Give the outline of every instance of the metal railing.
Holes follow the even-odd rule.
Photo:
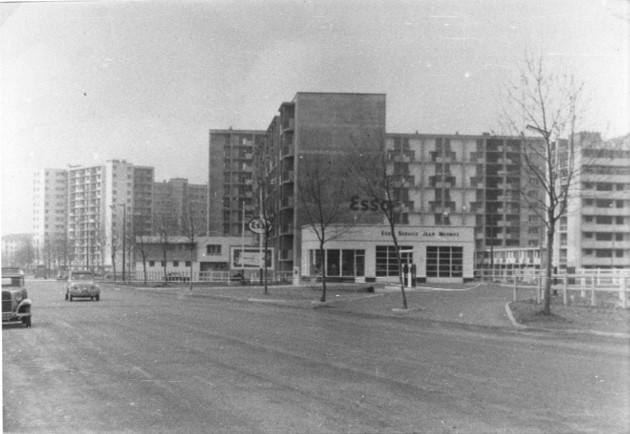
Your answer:
[[[572,274],[555,274],[551,276],[551,283],[552,295],[562,296],[562,303],[566,306],[579,301],[585,301],[592,306],[598,306],[602,301],[612,302],[624,309],[628,309],[628,293],[630,289],[630,270],[611,270],[587,273],[588,270],[581,270],[581,272]],[[505,270],[500,273],[496,272],[483,275],[483,279],[510,285],[513,292],[513,301],[534,296],[539,304],[544,298],[544,288],[548,277],[537,272],[523,273],[518,270]],[[615,294],[618,294],[618,301],[615,300]]]

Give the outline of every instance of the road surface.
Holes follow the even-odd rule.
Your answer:
[[[64,301],[62,281],[27,281],[33,305],[33,327],[3,326],[3,420],[5,432],[263,432],[280,433],[311,432],[629,432],[629,342],[482,327],[342,312],[334,309],[310,309],[188,295],[188,289],[141,291],[103,284],[101,301]]]

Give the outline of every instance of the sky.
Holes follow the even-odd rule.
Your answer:
[[[479,134],[498,130],[502,85],[516,77],[527,52],[541,56],[550,71],[570,73],[584,83],[589,100],[585,129],[602,132],[606,138],[630,133],[628,0],[492,0],[288,1],[282,0],[192,1],[120,1],[0,3],[0,170],[2,178],[0,224],[2,234],[31,232],[32,215],[32,175],[37,169],[98,165],[110,159],[124,159],[136,165],[155,166],[156,182],[182,176],[192,183],[207,183],[209,129],[266,129],[283,101],[291,101],[297,92],[335,92],[386,93],[387,103],[387,133],[412,133]]]

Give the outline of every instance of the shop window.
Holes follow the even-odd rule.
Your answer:
[[[340,250],[326,250],[326,272],[328,276],[340,276],[339,262],[340,264]]]
[[[463,277],[463,248],[454,246],[427,246],[426,273],[428,277]]]
[[[395,246],[376,246],[376,277],[397,276],[399,275],[399,268],[397,259]],[[401,254],[401,261],[404,263],[413,263],[413,252],[405,252]],[[412,250],[412,246],[400,246],[400,250]]]

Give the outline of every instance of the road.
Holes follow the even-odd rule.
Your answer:
[[[33,308],[33,327],[3,326],[3,420],[5,432],[267,432],[280,433],[311,432],[629,432],[630,374],[628,341],[589,339],[458,324],[345,313],[331,309],[309,309],[187,295],[187,289],[168,291],[142,291],[103,285],[100,301],[64,301],[61,281],[27,281]]]

